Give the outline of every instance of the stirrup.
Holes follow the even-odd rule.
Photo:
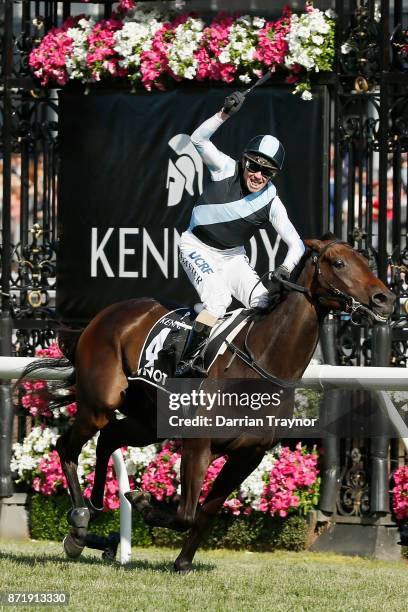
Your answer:
[[[180,360],[175,369],[175,377],[203,377],[207,376],[207,371],[204,367],[204,356],[208,339],[211,333],[212,327],[200,322],[194,322],[181,356]]]

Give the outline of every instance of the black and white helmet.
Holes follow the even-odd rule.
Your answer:
[[[245,157],[249,158],[261,165],[266,165],[271,166],[278,170],[282,170],[285,154],[284,148],[279,140],[275,137],[271,135],[261,135],[252,138],[245,148],[243,153]]]

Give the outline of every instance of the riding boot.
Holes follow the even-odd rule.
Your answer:
[[[179,362],[175,372],[175,377],[192,377],[205,376],[207,375],[207,371],[204,366],[204,354],[208,338],[212,329],[212,327],[200,322],[195,321],[188,337]]]

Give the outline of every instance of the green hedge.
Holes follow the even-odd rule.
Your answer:
[[[223,548],[268,551],[279,549],[298,551],[305,549],[309,529],[306,518],[291,514],[285,519],[267,516],[262,513],[254,513],[250,516],[237,518],[225,515],[218,516],[203,544],[204,548]],[[33,494],[30,505],[30,531],[33,539],[52,540],[61,541],[70,528],[65,516],[71,505],[69,497],[65,495],[48,497]],[[157,528],[150,529],[137,512],[133,512],[132,546],[148,546],[153,544],[159,546],[180,547],[185,538],[185,534],[180,534],[167,529]],[[91,532],[106,536],[113,531],[119,531],[119,511],[109,511],[104,513],[91,524]]]

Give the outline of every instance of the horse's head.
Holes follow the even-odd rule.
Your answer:
[[[333,236],[326,240],[305,240],[305,244],[311,251],[311,261],[314,267],[314,272],[310,290],[312,298],[329,309],[344,310],[351,313],[360,312],[372,317],[378,321],[386,321],[393,311],[395,296],[371,271],[366,259],[349,245],[337,239]]]

